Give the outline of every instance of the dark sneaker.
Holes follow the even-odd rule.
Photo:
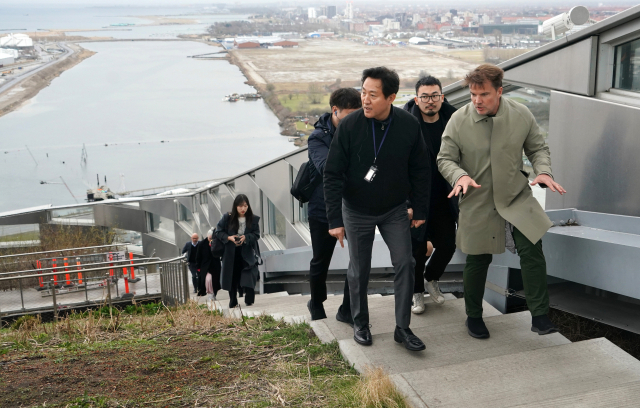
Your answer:
[[[406,349],[412,351],[420,351],[425,350],[426,346],[417,336],[415,336],[409,328],[405,329],[396,326],[394,333],[394,340],[399,343],[403,343]]]
[[[544,315],[532,317],[532,324],[531,331],[536,332],[540,335],[544,335],[558,332],[558,328],[552,323],[546,314]]]
[[[322,304],[321,304],[319,308],[317,307],[313,307],[315,306],[311,299],[307,302],[307,307],[309,311],[311,316],[311,320],[318,320],[327,318],[324,308]]]
[[[354,328],[354,339],[357,343],[365,346],[369,346],[372,345],[372,338],[370,330],[370,325],[367,325],[359,329],[355,327]]]
[[[338,311],[336,315],[336,320],[347,324],[351,326],[352,328],[354,325],[353,318],[351,314],[352,313],[347,314],[343,313],[342,306],[341,306]]]
[[[475,338],[483,339],[484,338],[489,338],[490,334],[482,318],[474,318],[468,317],[465,323],[467,327],[469,335]]]

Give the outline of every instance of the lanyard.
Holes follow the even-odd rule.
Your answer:
[[[387,123],[387,128],[384,134],[379,147],[378,147],[376,151],[376,145],[375,126],[373,118],[372,121],[372,129],[373,137],[374,149],[374,153],[375,157],[374,162],[375,163],[377,159],[377,157],[385,140],[391,125],[392,119],[394,117],[391,117],[388,124]]]

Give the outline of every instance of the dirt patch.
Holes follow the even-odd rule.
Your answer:
[[[332,82],[339,78],[344,81],[359,80],[364,69],[371,67],[383,65],[396,70],[401,78],[417,78],[422,70],[434,76],[444,78],[451,77],[460,78],[476,65],[429,51],[421,47],[396,47],[368,46],[358,42],[342,39],[299,41],[299,48],[280,49],[240,49],[231,51],[237,57],[236,62],[243,65],[250,74],[249,79],[258,76],[268,83],[295,82],[305,83],[314,82]]]
[[[18,109],[27,101],[35,96],[44,88],[50,85],[53,80],[58,77],[65,71],[72,68],[87,58],[91,57],[95,52],[87,50],[77,45],[70,44],[69,46],[74,48],[76,52],[67,58],[44,69],[33,75],[6,91],[8,96],[0,99],[0,117],[6,114]]]
[[[193,303],[176,310],[169,310],[159,305],[129,306],[126,311],[114,313],[106,308],[79,316],[72,316],[53,325],[30,319],[0,332],[0,407],[34,406],[69,407],[154,407],[217,406],[225,407],[260,406],[359,407],[357,389],[361,379],[341,357],[336,343],[322,344],[307,324],[290,325],[267,316],[241,320],[230,320]]]

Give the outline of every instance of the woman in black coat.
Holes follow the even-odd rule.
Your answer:
[[[211,252],[212,236],[213,231],[209,230],[206,238],[199,243],[197,247],[196,260],[196,264],[198,271],[198,291],[197,296],[205,296],[207,293],[205,283],[206,275],[211,273],[213,286],[212,300],[215,300],[217,293],[220,289],[220,276],[221,266],[219,257],[214,257]]]
[[[228,307],[233,308],[238,304],[237,297],[237,290],[243,288],[245,295],[245,302],[247,306],[253,305],[255,298],[255,293],[254,289],[259,278],[258,263],[260,256],[258,241],[260,239],[259,216],[253,215],[247,196],[240,193],[235,199],[230,213],[225,214],[217,225],[216,232],[218,239],[226,244],[222,258],[222,265],[220,281],[222,289],[229,291],[230,302]]]

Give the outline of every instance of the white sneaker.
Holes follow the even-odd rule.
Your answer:
[[[213,294],[209,294],[208,296],[208,300],[216,301],[217,300],[215,295]]]
[[[425,310],[424,298],[424,294],[422,293],[415,293],[413,296],[413,305],[411,311],[412,313],[417,314],[422,314]]]
[[[445,302],[445,298],[439,288],[439,286],[438,281],[433,280],[435,281],[426,281],[425,284],[427,291],[432,299],[435,303],[442,304]]]

